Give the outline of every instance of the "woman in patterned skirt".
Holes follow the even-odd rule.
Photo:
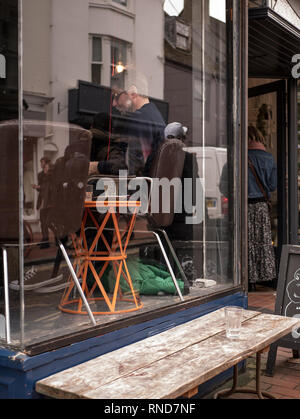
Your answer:
[[[270,281],[276,279],[276,270],[274,250],[272,242],[271,223],[270,215],[267,201],[270,197],[270,192],[276,191],[277,185],[277,171],[275,162],[273,156],[265,150],[265,139],[261,132],[251,125],[248,131],[248,156],[249,160],[248,177],[248,272],[249,288],[257,282]]]

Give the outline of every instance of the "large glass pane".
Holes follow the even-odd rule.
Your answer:
[[[196,0],[167,2],[143,0],[128,3],[128,12],[106,1],[70,0],[23,0],[23,104],[22,171],[23,187],[21,203],[24,227],[24,279],[15,274],[10,289],[11,299],[21,299],[21,319],[16,310],[11,312],[12,322],[20,322],[23,344],[30,345],[75,334],[94,326],[103,325],[143,313],[148,313],[226,290],[238,284],[237,265],[238,252],[233,252],[236,241],[237,212],[234,180],[239,161],[235,148],[231,107],[237,91],[233,79],[233,58],[238,49],[233,43],[236,24],[232,19],[231,1]],[[110,211],[103,204],[109,201]]]
[[[0,5],[0,141],[0,170],[1,174],[0,189],[1,194],[0,209],[0,241],[1,245],[0,290],[0,342],[14,343],[20,339],[20,296],[9,292],[4,274],[5,259],[7,254],[7,269],[10,283],[19,277],[19,169],[18,165],[19,157],[19,146],[18,141],[19,135],[18,112],[18,6],[17,0],[1,0]],[[14,311],[14,318],[10,321],[10,309]]]

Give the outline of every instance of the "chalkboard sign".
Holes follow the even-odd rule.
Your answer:
[[[296,317],[300,318],[300,246],[290,245],[284,245],[282,248],[277,294],[275,308],[275,314],[290,317]],[[300,329],[296,330],[296,329],[270,347],[267,365],[267,374],[272,376],[276,359],[277,347],[281,346],[293,349],[295,353],[300,351]]]

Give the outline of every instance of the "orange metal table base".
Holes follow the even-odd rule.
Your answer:
[[[140,309],[144,306],[140,300],[138,292],[134,290],[131,277],[126,262],[127,256],[126,251],[135,223],[137,211],[141,203],[134,201],[116,201],[107,203],[90,201],[85,203],[85,211],[79,236],[73,235],[72,238],[75,252],[74,269],[81,284],[82,289],[89,304],[91,303],[96,306],[91,308],[92,313],[96,315],[109,314],[118,314],[135,311]],[[59,309],[64,312],[74,314],[88,314],[81,298],[74,295],[76,288],[71,277],[59,305]],[[119,227],[119,221],[120,215],[117,210],[121,206],[126,204],[132,207],[132,212],[130,215],[126,230],[121,234]],[[115,279],[114,289],[109,294],[105,289],[101,281],[106,270],[111,263],[114,271]],[[88,244],[85,232],[85,228],[89,218],[97,229],[97,233],[91,245]],[[110,219],[112,219],[114,230],[112,243],[110,246],[103,233],[105,227]],[[100,206],[109,208],[100,225],[97,220],[91,209]],[[121,277],[125,280],[130,291],[124,294],[121,289],[120,283]],[[102,240],[106,248],[106,251],[96,251],[98,240]],[[95,269],[93,262],[102,262],[103,264],[99,272]],[[95,282],[91,285],[88,285],[87,280],[90,271]],[[105,302],[105,308],[97,307],[97,303],[101,301]]]

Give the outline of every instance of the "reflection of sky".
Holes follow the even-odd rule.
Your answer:
[[[179,15],[182,11],[184,8],[184,0],[165,0],[164,5],[164,11],[170,16],[179,16]]]
[[[210,0],[209,3],[209,15],[212,17],[225,23],[226,21],[226,0]]]

